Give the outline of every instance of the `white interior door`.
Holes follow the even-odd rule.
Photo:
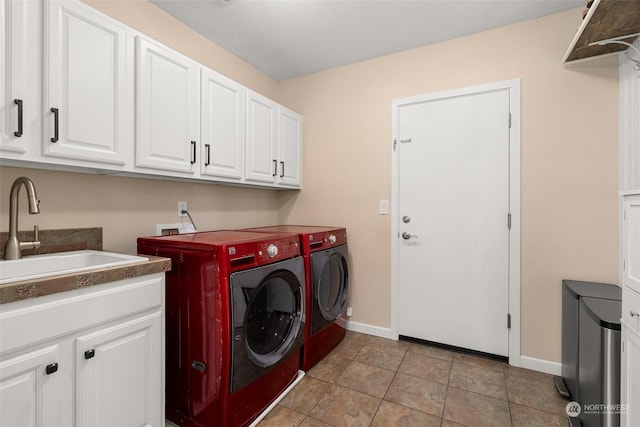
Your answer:
[[[400,106],[397,114],[398,186],[398,254],[399,299],[398,332],[402,335],[503,356],[509,355],[509,340],[507,320],[509,304],[509,163],[510,113],[508,88],[490,91],[421,101]]]

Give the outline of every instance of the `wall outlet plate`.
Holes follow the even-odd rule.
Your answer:
[[[187,202],[185,201],[178,201],[178,216],[181,217],[186,216],[186,214],[182,212],[187,210]]]

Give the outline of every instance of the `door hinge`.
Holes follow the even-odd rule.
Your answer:
[[[507,315],[507,328],[510,329],[511,327],[511,315],[509,312]]]
[[[512,124],[512,117],[511,112],[509,112],[508,121],[508,127],[511,128]]]
[[[397,139],[393,139],[393,150],[395,153],[397,144]]]
[[[507,218],[507,224],[509,231],[511,228],[512,221],[512,217],[511,213],[508,213]]]

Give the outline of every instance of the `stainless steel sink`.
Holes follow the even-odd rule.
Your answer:
[[[29,256],[14,260],[0,261],[0,285],[14,282],[67,274],[116,266],[138,263],[148,261],[148,258],[137,256],[90,250],[75,251]]]

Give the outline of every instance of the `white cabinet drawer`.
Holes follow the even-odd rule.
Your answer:
[[[633,329],[636,333],[640,333],[640,294],[637,293],[629,288],[625,287],[623,288],[622,305],[622,318],[626,325]]]
[[[71,333],[75,331],[162,306],[164,301],[164,273],[146,276],[143,280],[139,278],[128,279],[37,298],[0,305],[0,354]]]

